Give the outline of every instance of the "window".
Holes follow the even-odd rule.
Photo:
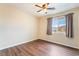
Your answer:
[[[65,32],[66,28],[66,21],[65,16],[61,16],[59,17],[55,17],[51,20],[53,20],[52,23],[53,21],[52,26],[52,32]]]

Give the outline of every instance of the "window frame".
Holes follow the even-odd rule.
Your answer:
[[[66,18],[63,14],[63,16],[57,16],[52,18],[52,26],[53,24],[53,20],[54,18],[63,17],[65,18],[65,28],[66,30]],[[65,29],[63,32],[59,31],[55,31],[57,32],[53,31],[53,25],[52,27],[52,33],[61,33],[65,34],[66,32],[66,31]],[[56,20],[58,20],[57,18]],[[58,24],[58,26],[59,26],[59,25]]]

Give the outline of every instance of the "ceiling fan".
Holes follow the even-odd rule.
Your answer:
[[[45,14],[47,14],[47,10],[55,10],[55,7],[51,7],[51,8],[48,7],[49,3],[46,3],[41,6],[36,4],[35,6],[41,8],[41,9],[36,12],[41,12],[43,9],[45,12]]]

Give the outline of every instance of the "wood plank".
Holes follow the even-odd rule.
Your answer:
[[[39,40],[36,40],[26,43],[13,47],[6,49],[0,51],[0,56],[79,56],[79,49],[75,49],[61,45],[53,43],[46,41],[38,39]]]

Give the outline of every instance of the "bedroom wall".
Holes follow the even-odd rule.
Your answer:
[[[36,39],[37,33],[37,20],[34,16],[30,15],[27,13],[25,13],[22,11],[13,6],[5,5],[0,5],[0,50],[6,48],[14,46],[20,44],[31,41],[32,40]]]
[[[53,42],[64,45],[72,47],[77,48],[79,49],[79,8],[74,8],[76,9],[72,9],[67,11],[62,12],[52,15],[44,17],[41,17],[39,20],[40,25],[39,27],[39,31],[38,34],[39,32],[38,38],[41,39],[46,40],[52,42]],[[55,33],[51,35],[47,35],[46,33],[47,29],[47,20],[45,20],[49,17],[54,17],[64,15],[70,13],[74,12],[72,13],[74,13],[73,20],[73,24],[74,30],[73,28],[74,32],[74,38],[67,38],[64,33]]]

